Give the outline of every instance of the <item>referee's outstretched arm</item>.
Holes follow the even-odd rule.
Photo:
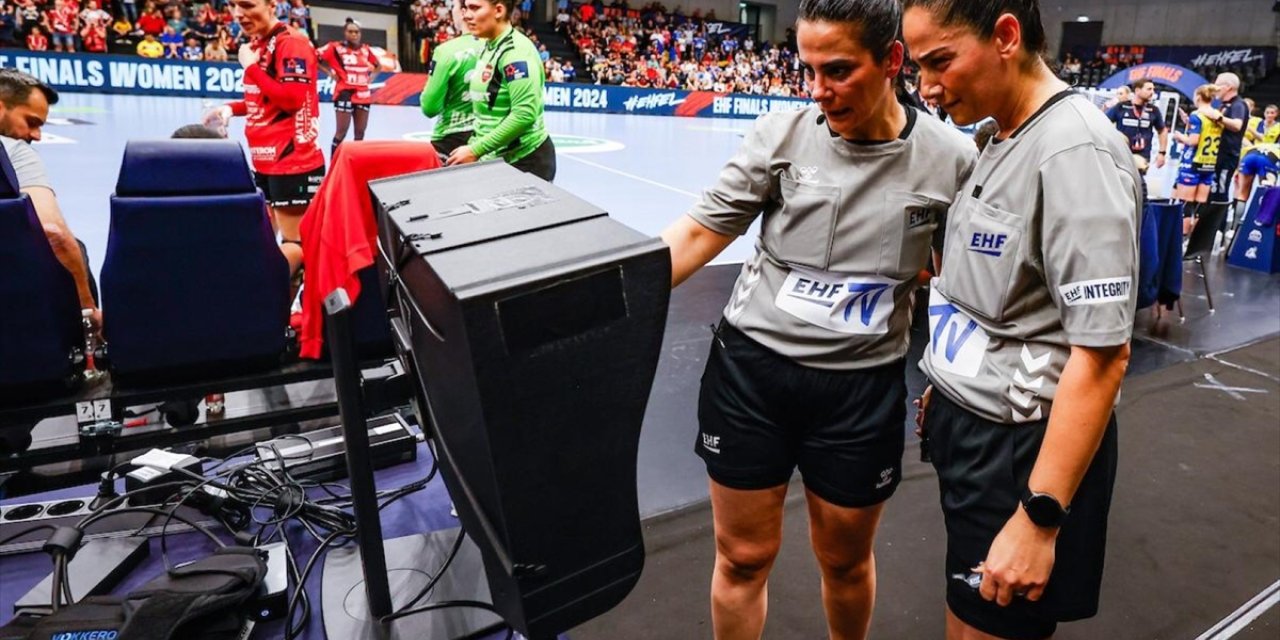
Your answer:
[[[661,237],[670,248],[672,259],[672,288],[676,287],[720,253],[735,240],[734,236],[722,234],[707,228],[686,214],[676,220],[661,233]]]

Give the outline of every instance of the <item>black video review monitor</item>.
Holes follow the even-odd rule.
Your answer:
[[[437,442],[443,477],[465,529],[480,548],[495,608],[520,634],[548,638],[601,614],[618,604],[636,584],[645,561],[635,481],[640,429],[660,351],[670,292],[670,256],[666,245],[610,219],[605,212],[544,181],[497,161],[419,173],[370,183],[380,225],[380,256],[394,285],[389,301],[403,333],[401,350],[419,383],[418,411]]]

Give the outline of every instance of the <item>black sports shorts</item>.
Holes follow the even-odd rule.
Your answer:
[[[446,157],[454,150],[461,146],[465,146],[473,135],[473,131],[469,130],[448,134],[441,138],[436,140],[432,140],[431,144],[437,153]]]
[[[370,104],[358,104],[353,102],[353,98],[355,94],[354,90],[348,89],[340,92],[334,96],[333,104],[336,111],[350,113],[357,110],[366,111],[370,110]]]
[[[314,197],[325,174],[325,169],[323,166],[306,173],[290,175],[270,175],[253,172],[255,184],[263,192],[268,205],[274,207],[299,206],[308,205]]]
[[[509,164],[515,168],[543,179],[548,182],[553,182],[557,172],[557,162],[555,146],[549,135],[537,148],[524,157]]]
[[[838,506],[854,508],[873,506],[890,498],[900,481],[905,431],[906,401],[903,360],[867,369],[838,371],[806,367],[757,343],[723,320],[716,334],[702,380],[698,411],[700,430],[694,451],[705,461],[709,476],[720,485],[743,490],[767,489],[787,483],[797,467],[807,488],[821,498]]]
[[[1234,198],[1234,189],[1233,182],[1235,171],[1239,164],[1239,158],[1221,158],[1214,172],[1208,202],[1215,204],[1230,204]]]
[[[1117,464],[1117,425],[1113,414],[1098,450],[1070,506],[1070,511],[1058,535],[1054,567],[1042,598],[1035,603],[1017,597],[1005,608],[982,598],[979,591],[980,576],[971,572],[987,555],[994,538],[1017,509],[1045,435],[1047,419],[1017,426],[988,421],[958,405],[935,387],[924,419],[930,441],[933,462],[938,474],[947,535],[946,588],[948,606],[959,619],[983,632],[1012,640],[1038,640],[1053,635],[1058,622],[1087,618],[1096,615],[1104,562],[1107,521]]]

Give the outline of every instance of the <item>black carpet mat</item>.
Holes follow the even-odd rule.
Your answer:
[[[1101,612],[1097,618],[1061,626],[1057,639],[1115,639],[1196,638],[1280,578],[1280,382],[1210,358],[1175,365],[1126,380],[1119,410],[1121,461],[1110,525],[1108,561]],[[646,521],[647,565],[635,591],[617,609],[570,632],[573,640],[710,638],[708,593],[714,549],[709,505],[704,504]],[[933,469],[917,461],[918,449],[909,444],[903,482],[887,508],[877,541],[879,588],[872,638],[941,638],[943,629],[943,530]],[[817,569],[808,544],[802,486],[793,482],[787,505],[783,547],[770,581],[769,616],[764,638],[813,639],[826,637]],[[1280,369],[1280,338],[1217,356],[1221,360],[1273,375]],[[1276,639],[1278,606],[1234,637]]]

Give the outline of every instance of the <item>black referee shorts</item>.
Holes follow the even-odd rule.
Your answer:
[[[1107,521],[1117,464],[1117,425],[1113,414],[1098,450],[1070,506],[1070,510],[1057,539],[1055,564],[1042,599],[1034,603],[1017,597],[1005,608],[983,599],[978,591],[979,577],[970,570],[984,560],[995,537],[1017,509],[1045,435],[1047,420],[1020,425],[992,423],[964,409],[935,388],[925,418],[934,465],[938,474],[947,535],[946,586],[948,607],[960,620],[988,634],[1016,640],[1037,640],[1051,636],[1060,622],[1093,617],[1097,611],[1104,562]]]
[[[306,173],[291,175],[270,175],[253,172],[254,183],[263,192],[268,205],[274,207],[304,206],[309,204],[314,197],[325,174],[325,167],[321,166],[316,169]]]
[[[709,476],[720,485],[743,490],[767,489],[787,483],[798,466],[806,487],[824,500],[841,507],[858,508],[880,504],[893,494],[900,480],[905,431],[906,397],[903,359],[878,367],[852,371],[834,371],[803,366],[757,343],[722,320],[702,379],[698,412],[700,431],[694,450],[705,462]]]

